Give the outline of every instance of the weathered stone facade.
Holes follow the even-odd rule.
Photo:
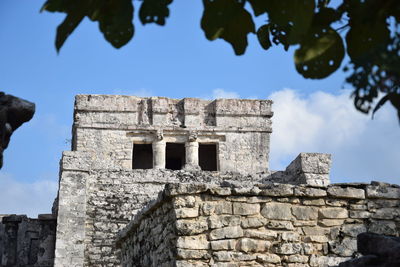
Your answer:
[[[136,215],[134,220],[119,234],[118,246],[122,247],[122,266],[238,266],[282,266],[311,267],[334,266],[357,255],[357,235],[364,232],[369,232],[395,236],[400,235],[400,187],[381,183],[370,184],[338,184],[325,187],[315,187],[307,185],[261,184],[247,187],[223,186],[200,184],[168,184],[156,200]]]
[[[27,218],[25,215],[0,215],[0,266],[21,266],[44,267],[53,266],[54,262],[55,235],[56,229],[56,217],[52,214],[42,214],[36,219]]]
[[[355,234],[361,231],[379,232],[399,236],[399,187],[380,184],[349,184],[329,185],[330,154],[302,153],[283,171],[270,171],[268,165],[272,110],[270,100],[252,100],[220,99],[211,101],[189,98],[179,100],[160,97],[141,98],[132,96],[78,95],[75,101],[72,150],[63,152],[60,167],[59,189],[53,212],[57,218],[56,240],[53,266],[121,266],[121,261],[124,266],[210,266],[319,266],[335,264],[354,255]],[[10,255],[7,242],[2,248],[0,241],[0,255]],[[0,224],[0,239],[4,239],[4,224]],[[167,184],[166,190],[152,203]],[[117,247],[117,236],[120,231],[120,239]],[[46,248],[45,255],[52,254]]]
[[[159,97],[143,98],[127,96],[78,95],[75,104],[72,151],[63,153],[59,192],[57,237],[55,257],[55,266],[68,266],[119,265],[119,250],[114,247],[115,236],[132,218],[134,214],[156,196],[166,183],[198,182],[209,183],[218,183],[225,180],[235,180],[239,182],[255,182],[268,177],[269,138],[271,131],[271,100],[234,100],[222,99],[211,101],[188,98],[180,100]]]

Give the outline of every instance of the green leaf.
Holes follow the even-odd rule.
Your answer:
[[[248,44],[247,39],[247,34],[251,32],[255,33],[255,26],[251,16],[244,8],[242,3],[235,0],[202,0],[205,8],[201,21],[201,26],[205,34],[207,39],[212,40],[219,38],[223,39],[231,44],[234,50],[236,55],[240,55],[244,53]]]
[[[375,50],[381,47],[386,45],[390,37],[390,33],[388,29],[387,23],[383,20],[372,20],[365,23],[355,23],[351,25],[351,27],[346,36],[347,50],[348,54],[353,61],[358,61],[370,56]]]
[[[386,95],[379,100],[379,102],[378,102],[373,110],[372,115],[372,120],[374,117],[374,115],[378,109],[379,110],[391,97],[391,94],[390,93]]]
[[[66,12],[66,11],[71,4],[71,2],[67,0],[47,0],[43,5],[40,11],[41,12],[45,11],[52,12]]]
[[[268,0],[247,0],[250,4],[252,8],[255,15],[256,16],[258,16],[266,12],[267,12],[267,10]]]
[[[140,8],[139,15],[140,20],[143,24],[150,23],[155,23],[159,25],[165,25],[165,20],[169,15],[169,10],[168,5],[172,3],[172,0],[144,0]]]
[[[115,48],[119,48],[129,42],[133,36],[134,32],[134,27],[132,22],[133,16],[133,6],[131,0],[115,0],[111,1],[104,1],[102,6],[92,10],[91,15],[92,20],[98,20],[100,30],[103,34],[105,39],[112,44]]]
[[[257,30],[257,34],[258,40],[263,49],[268,50],[272,45],[269,36],[269,25],[267,24],[262,26]]]
[[[301,43],[300,48],[296,50],[294,58],[297,71],[306,78],[319,79],[325,78],[339,68],[344,56],[344,48],[342,39],[336,31],[330,28],[326,29],[317,28],[310,31],[309,36]]]
[[[76,13],[72,13],[67,15],[67,16],[64,20],[57,28],[57,30],[55,44],[58,53],[68,36],[75,30],[75,29],[80,23],[84,17],[85,16],[81,13],[75,14]]]
[[[330,8],[322,8],[318,11],[319,12],[315,14],[312,22],[313,26],[328,27],[332,24],[331,23],[338,21],[341,17],[341,13],[337,10]]]
[[[290,45],[300,43],[302,39],[307,33],[311,25],[314,13],[315,5],[315,0],[267,0],[267,7],[269,19],[271,24],[276,24],[275,28],[279,29],[279,35],[284,35],[287,37],[285,39],[279,38],[285,41],[284,45]]]

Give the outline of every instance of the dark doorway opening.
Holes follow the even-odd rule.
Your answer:
[[[178,170],[182,169],[185,164],[185,146],[184,144],[176,143],[167,143],[166,146],[166,169],[177,170]]]
[[[153,155],[152,144],[134,144],[133,149],[133,169],[149,169],[153,168]]]
[[[200,142],[199,147],[199,164],[201,169],[207,171],[217,171],[217,144],[201,144]]]

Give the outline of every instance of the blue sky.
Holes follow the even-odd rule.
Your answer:
[[[286,52],[279,46],[266,51],[261,49],[254,35],[249,37],[249,46],[244,56],[235,56],[229,44],[219,40],[211,42],[206,40],[200,26],[202,7],[201,1],[175,0],[171,7],[171,14],[165,27],[150,25],[142,26],[135,13],[135,37],[126,46],[118,50],[109,45],[98,30],[98,25],[86,19],[69,38],[58,55],[54,46],[56,26],[65,18],[63,14],[39,13],[43,0],[18,1],[12,0],[1,0],[0,8],[0,90],[36,102],[36,113],[34,119],[16,131],[5,154],[4,166],[0,173],[0,213],[27,213],[32,216],[49,211],[57,189],[59,159],[63,150],[69,150],[70,144],[74,96],[78,94],[124,94],[146,96],[165,96],[174,98],[193,97],[209,98],[220,97],[271,98],[275,100],[271,157],[271,169],[283,169],[299,152],[324,152],[333,153],[332,182],[341,182],[378,180],[400,184],[400,130],[393,107],[387,107],[378,113],[374,120],[355,111],[344,83],[345,75],[340,70],[324,80],[306,80],[296,72],[293,62],[293,50]]]

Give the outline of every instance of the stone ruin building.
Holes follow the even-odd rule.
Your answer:
[[[217,99],[212,101],[190,98],[180,100],[161,97],[142,98],[131,96],[101,95],[77,95],[75,102],[71,151],[64,151],[61,158],[58,196],[53,206],[52,214],[39,215],[38,219],[30,219],[22,215],[4,215],[0,224],[0,266],[195,266],[234,267],[245,266],[302,267],[335,266],[342,262],[357,257],[357,235],[366,232],[398,237],[400,233],[400,186],[376,182],[367,183],[329,184],[330,154],[302,153],[283,171],[271,171],[268,166],[272,110],[270,100]]]

